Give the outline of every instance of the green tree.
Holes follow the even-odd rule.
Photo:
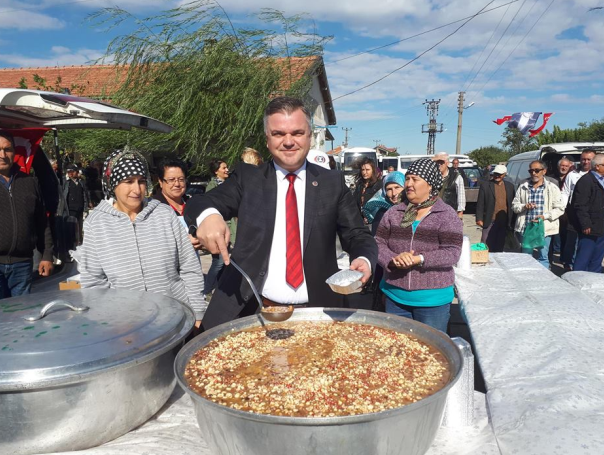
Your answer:
[[[330,38],[300,31],[307,26],[304,15],[287,17],[278,11],[264,9],[257,16],[266,25],[265,29],[236,27],[215,2],[197,1],[165,12],[157,16],[138,19],[121,8],[107,8],[93,15],[91,19],[97,24],[102,23],[112,28],[125,26],[129,22],[135,23],[135,31],[115,38],[109,45],[103,61],[112,61],[125,81],[111,97],[113,103],[161,120],[174,126],[174,132],[165,135],[136,131],[80,131],[67,133],[69,146],[78,149],[88,156],[101,156],[116,148],[127,146],[143,151],[175,152],[201,167],[209,156],[220,156],[231,162],[236,161],[246,145],[264,151],[265,143],[262,121],[263,109],[274,94],[289,94],[305,98],[311,86],[311,76],[300,74],[300,61],[297,57],[316,56],[315,65],[319,64],[325,42]]]
[[[508,160],[510,155],[501,148],[496,146],[491,145],[478,148],[468,153],[468,156],[474,161],[481,167],[485,167],[490,164],[502,162]]]
[[[577,128],[566,129],[562,129],[558,126],[554,124],[552,131],[546,130],[538,136],[539,145],[566,142],[593,142],[604,141],[604,119],[600,120],[594,120],[588,123],[584,122],[578,124]]]
[[[499,142],[505,151],[511,156],[524,152],[538,149],[538,142],[536,138],[523,135],[517,128],[506,128],[502,134],[502,138]]]

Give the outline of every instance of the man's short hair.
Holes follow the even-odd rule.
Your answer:
[[[171,168],[176,167],[181,169],[186,179],[187,176],[187,167],[185,163],[181,160],[177,158],[172,157],[163,158],[159,163],[157,167],[157,173],[160,180],[164,180],[165,171],[167,168]]]
[[[268,116],[278,113],[286,113],[291,115],[294,111],[300,110],[303,112],[307,120],[309,127],[309,131],[312,131],[311,115],[309,110],[300,99],[286,96],[278,97],[271,100],[265,109],[264,114],[264,129],[266,134],[268,134]]]
[[[539,163],[542,168],[543,169],[547,170],[548,168],[547,164],[544,161],[540,160],[534,160],[529,163],[529,167],[535,163]]]
[[[435,154],[433,158],[433,161],[435,161],[440,158],[441,158],[446,161],[449,162],[449,156],[447,152],[439,152]]]
[[[575,163],[567,157],[565,156],[563,156],[558,162],[558,169],[563,161],[565,161],[572,165]]]
[[[600,164],[604,164],[604,154],[600,153],[597,153],[591,162],[591,169],[595,170],[596,169],[596,165]]]
[[[591,153],[595,155],[597,154],[596,150],[592,149],[585,149],[581,152],[581,156],[582,155],[586,153]]]
[[[14,152],[15,150],[15,143],[14,136],[11,134],[5,131],[0,131],[0,137],[2,137],[9,141],[10,142],[13,149]]]

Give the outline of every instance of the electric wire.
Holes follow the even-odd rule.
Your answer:
[[[455,30],[432,46],[401,66],[388,73],[375,81],[368,84],[353,91],[337,97],[333,98],[333,101],[346,97],[363,90],[376,84],[380,82],[388,77],[404,68],[412,63],[416,61],[424,55],[435,48],[450,37],[455,34],[482,11],[487,7],[495,1],[491,0],[488,4],[468,19]]]
[[[463,21],[467,19],[471,19],[479,15],[487,13],[512,4],[517,2],[521,0],[512,0],[512,1],[484,11],[480,12],[476,15],[463,18],[443,25],[402,39],[383,45],[366,50],[350,56],[344,57],[330,62],[325,66],[330,66],[338,62],[346,60],[378,50],[395,45],[396,44],[424,35]]]

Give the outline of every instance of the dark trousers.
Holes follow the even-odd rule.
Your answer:
[[[604,236],[598,237],[581,234],[578,235],[578,243],[573,271],[583,271],[599,273],[602,271],[602,262],[604,258]]]
[[[14,297],[30,293],[32,278],[33,260],[30,260],[11,264],[0,264],[0,299],[5,298]]]
[[[506,216],[504,217],[498,217],[494,220],[491,223],[487,228],[483,229],[481,237],[481,242],[486,244],[488,247],[490,252],[503,252],[506,238],[508,221]]]
[[[80,245],[82,243],[83,235],[83,210],[73,210],[69,209],[69,216],[75,217],[77,220],[77,245]]]

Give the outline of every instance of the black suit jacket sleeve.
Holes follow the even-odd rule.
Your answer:
[[[579,179],[573,191],[572,204],[572,211],[575,216],[571,218],[575,227],[580,233],[587,228],[591,228],[591,235],[598,236],[604,235],[604,210],[601,208],[604,207],[604,191],[593,175],[590,172]]]
[[[211,191],[203,194],[193,196],[187,203],[185,207],[184,216],[188,225],[197,227],[197,219],[202,212],[210,208],[216,208],[226,221],[237,216],[242,197],[242,174],[245,174],[246,168],[252,166],[244,163],[238,165],[226,180],[220,185]]]

